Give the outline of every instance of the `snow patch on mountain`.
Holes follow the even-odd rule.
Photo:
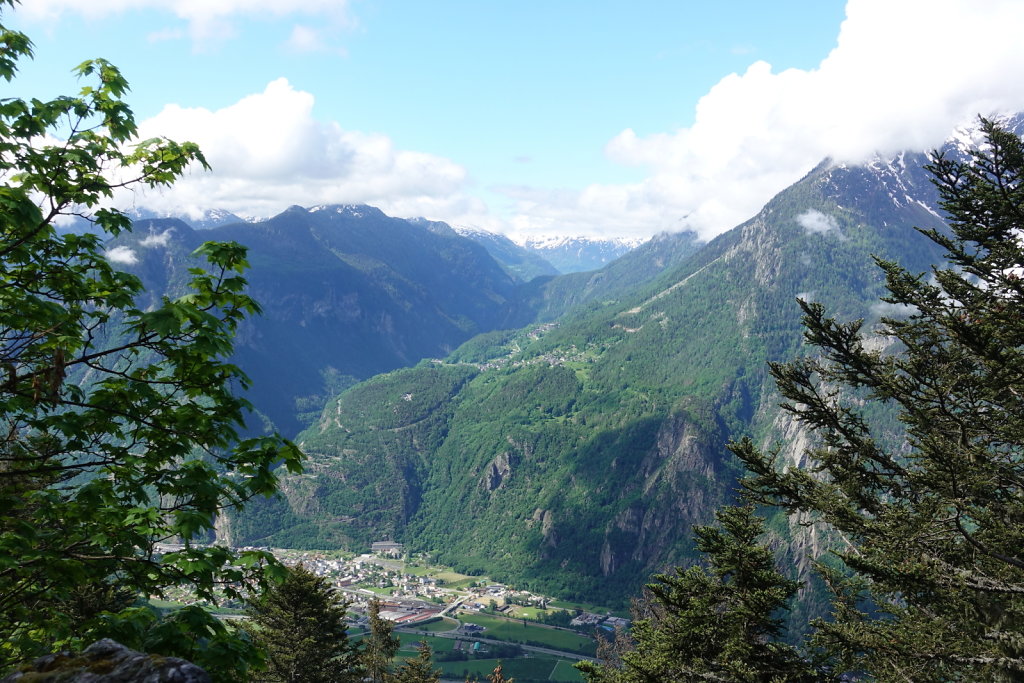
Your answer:
[[[531,249],[552,250],[588,245],[598,245],[624,249],[628,251],[646,242],[650,238],[644,237],[618,238],[610,237],[567,236],[563,235],[546,235],[529,237],[521,235],[514,235],[509,238],[520,245]]]

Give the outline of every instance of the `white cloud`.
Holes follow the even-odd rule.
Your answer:
[[[561,221],[565,215],[593,219],[592,231],[628,230],[649,234],[683,222],[708,239],[753,216],[773,195],[799,179],[825,157],[856,163],[874,152],[889,153],[904,149],[927,150],[939,145],[954,127],[982,114],[1024,110],[1024,88],[1020,88],[1020,75],[1024,70],[1024,46],[1019,35],[1024,22],[1024,3],[1019,0],[849,0],[835,49],[814,69],[776,71],[764,61],[753,62],[744,73],[727,75],[697,103],[693,126],[644,136],[626,128],[607,144],[606,155],[615,162],[647,168],[650,174],[640,183],[615,187],[593,186],[574,196],[559,195],[552,201],[520,203],[519,223],[541,227]],[[602,212],[594,212],[595,197],[600,197]]]
[[[796,222],[808,233],[815,233],[820,234],[835,233],[841,236],[840,229],[838,223],[834,217],[813,209],[810,209],[796,217]]]
[[[386,135],[346,130],[336,123],[322,123],[313,117],[314,95],[294,89],[285,78],[272,81],[262,93],[251,95],[226,108],[214,111],[168,105],[156,116],[140,123],[140,138],[161,137],[198,142],[213,170],[209,173],[193,168],[167,190],[119,197],[119,205],[143,205],[162,213],[197,213],[210,208],[225,209],[243,215],[270,216],[293,204],[368,203],[397,215],[485,216],[484,206],[464,194],[466,170],[448,159],[418,151],[398,150]]]
[[[761,60],[720,80],[696,105],[691,126],[644,136],[627,128],[607,142],[605,152],[612,161],[645,169],[646,179],[629,185],[593,185],[578,191],[516,187],[497,189],[512,202],[507,220],[498,222],[479,201],[467,195],[467,172],[453,161],[421,152],[397,150],[385,135],[358,132],[312,119],[313,96],[280,81],[224,110],[168,108],[143,125],[145,133],[200,141],[214,167],[213,174],[192,173],[167,194],[146,200],[180,212],[220,206],[243,214],[268,214],[294,203],[368,202],[398,215],[419,215],[523,234],[556,232],[577,234],[644,235],[690,227],[709,239],[754,215],[764,203],[828,156],[855,163],[872,153],[936,147],[954,127],[980,114],[1024,110],[1024,90],[1018,83],[1024,68],[1024,46],[1018,34],[1024,23],[1024,3],[1019,0],[849,0],[834,50],[813,69],[777,71]],[[51,19],[66,13],[95,16],[146,8],[159,9],[183,19],[194,38],[213,31],[228,31],[239,17],[304,17],[292,27],[288,46],[295,50],[328,49],[321,22],[348,22],[348,3],[335,0],[117,0],[31,0],[17,11]],[[153,40],[173,35],[173,29],[153,34]]]
[[[135,251],[129,247],[125,246],[116,246],[106,251],[104,255],[111,263],[127,265],[133,265],[138,263],[138,257]]]
[[[139,245],[143,247],[166,247],[168,244],[173,231],[172,229],[168,229],[160,233],[151,233],[139,242]]]

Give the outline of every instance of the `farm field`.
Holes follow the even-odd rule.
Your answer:
[[[580,653],[593,656],[597,646],[592,639],[573,632],[548,628],[517,620],[510,620],[485,614],[464,614],[459,617],[464,622],[484,626],[487,630],[480,634],[482,637],[526,644],[534,644],[560,650]]]
[[[570,611],[581,610],[597,614],[610,614],[614,616],[625,618],[632,618],[628,610],[610,610],[606,607],[586,603],[565,601],[561,600],[553,600],[548,603],[549,608],[569,610]]]
[[[430,622],[425,624],[418,624],[414,627],[418,630],[430,632],[440,632],[449,631],[457,628],[459,625],[458,621],[446,617],[439,620]]]
[[[518,681],[556,681],[562,683],[573,683],[584,680],[579,672],[575,670],[569,662],[547,657],[533,657],[501,661],[505,678],[511,677]],[[445,662],[438,665],[445,677],[463,679],[468,675],[482,680],[495,669],[499,660],[495,659],[481,659],[464,661]]]

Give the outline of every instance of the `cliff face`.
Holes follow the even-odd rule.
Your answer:
[[[729,499],[727,484],[731,479],[730,473],[724,470],[719,443],[681,414],[673,414],[664,420],[659,428],[654,445],[640,466],[637,483],[642,486],[642,496],[619,512],[606,527],[600,557],[601,573],[607,578],[630,564],[651,568],[666,566],[678,557],[673,551],[681,539],[688,538],[693,525],[709,523],[714,510]]]

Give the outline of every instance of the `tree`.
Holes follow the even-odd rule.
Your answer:
[[[424,640],[419,644],[417,657],[407,659],[395,672],[392,678],[395,683],[438,683],[440,679],[440,671],[433,668],[432,651],[428,642]]]
[[[503,674],[502,665],[499,661],[492,673],[486,677],[489,683],[514,683],[515,679],[511,678],[506,679]]]
[[[156,616],[149,610],[123,607],[115,595],[99,609],[69,610],[81,585],[115,585],[139,595],[162,595],[168,587],[185,586],[204,599],[236,595],[261,581],[268,555],[196,545],[224,508],[276,490],[275,465],[298,471],[302,454],[277,435],[241,440],[238,435],[250,406],[238,393],[249,385],[244,372],[228,362],[238,321],[260,309],[244,291],[245,248],[233,243],[205,243],[197,252],[211,270],[193,269],[189,291],[143,311],[134,303],[143,288],[138,277],[119,271],[105,258],[103,240],[132,228],[125,214],[103,206],[118,189],[171,184],[190,164],[207,165],[196,145],[159,139],[137,141],[134,117],[123,99],[128,84],[116,68],[102,60],[84,62],[75,72],[88,82],[77,95],[45,100],[0,99],[0,427],[0,511],[0,667],[40,652],[113,633],[143,641]],[[20,59],[32,57],[31,41],[23,34],[0,26],[0,76],[11,81]],[[223,642],[224,627],[206,615],[206,627],[183,636],[181,648],[191,650]],[[54,224],[66,215],[89,218],[94,228],[85,234],[60,234]],[[183,542],[183,549],[160,554],[159,542]],[[0,12],[15,1],[0,0]]]
[[[772,552],[755,541],[764,533],[763,521],[755,515],[752,506],[722,508],[715,514],[722,528],[708,526],[695,528],[697,548],[708,557],[709,568],[695,567],[656,577],[657,582],[647,585],[645,599],[637,606],[632,634],[636,644],[623,652],[621,642],[616,649],[619,660],[600,664],[582,663],[578,666],[590,681],[613,683],[704,680],[717,681],[823,681],[795,648],[782,641],[784,633],[783,616],[799,585],[783,577],[776,568]]]
[[[335,590],[325,578],[317,576],[300,564],[288,571],[283,581],[270,587],[250,603],[248,613],[255,629],[254,638],[267,652],[267,671],[258,680],[287,683],[339,683],[362,680],[356,647],[348,641],[345,619],[348,603],[340,599]]]
[[[361,653],[362,663],[368,678],[373,683],[384,683],[389,681],[390,676],[389,672],[390,666],[400,646],[400,641],[393,633],[393,623],[380,617],[381,602],[375,598],[370,601],[368,610],[369,622],[369,631],[363,641],[363,649]]]
[[[776,451],[761,452],[748,440],[733,448],[753,474],[745,485],[760,501],[804,514],[842,540],[835,553],[842,566],[822,569],[835,592],[832,620],[817,624],[816,641],[834,655],[838,669],[883,680],[1019,680],[1024,674],[1024,250],[1024,148],[1019,137],[989,120],[980,119],[985,142],[965,159],[935,153],[929,166],[951,231],[923,231],[947,251],[948,263],[927,274],[911,274],[893,262],[880,261],[890,294],[883,299],[905,314],[882,319],[874,330],[860,321],[844,323],[828,318],[820,304],[802,303],[807,340],[821,355],[771,367],[789,412],[816,434],[821,443],[809,452],[813,468],[783,468]],[[898,412],[904,433],[892,435],[873,430],[865,413],[881,404]],[[866,341],[868,337],[894,342],[886,353]]]

